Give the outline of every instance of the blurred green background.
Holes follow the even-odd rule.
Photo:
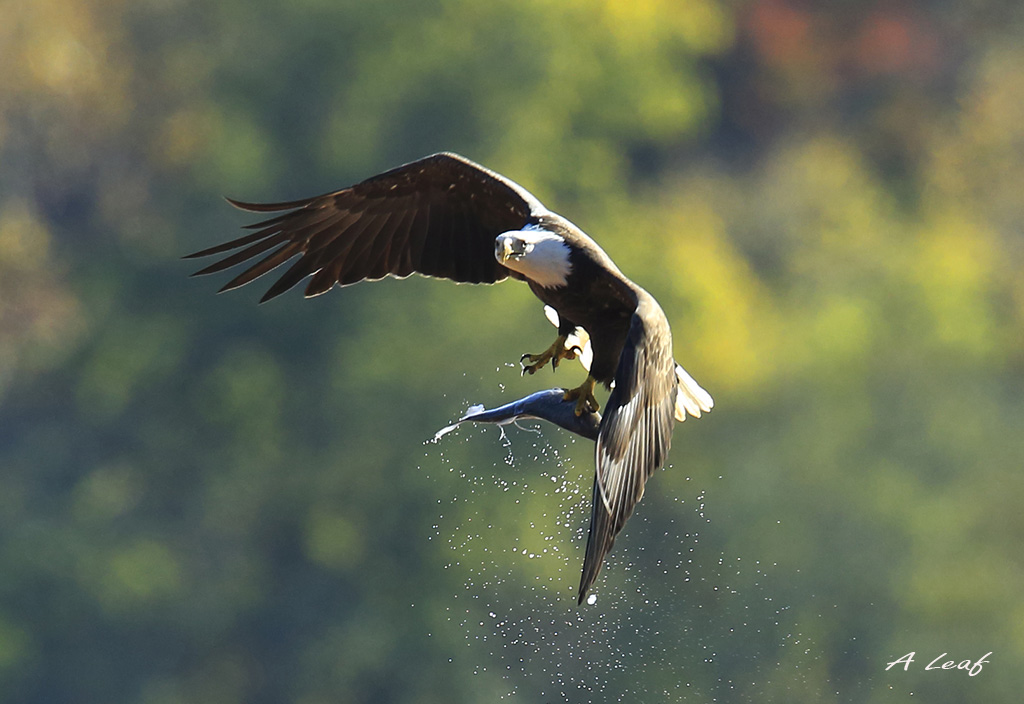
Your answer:
[[[1012,702],[1024,688],[1024,325],[1024,25],[1020,3],[604,0],[248,0],[2,0],[0,61],[0,701],[170,704],[378,702]],[[657,474],[602,574],[595,607],[574,607],[592,483],[592,448],[551,427],[539,434],[465,427],[434,445],[422,442],[474,402],[501,403],[538,388],[579,383],[578,367],[521,380],[514,364],[522,352],[542,350],[553,334],[525,286],[468,287],[421,279],[364,284],[308,301],[296,293],[257,307],[263,284],[219,297],[179,256],[232,237],[247,220],[219,198],[285,200],[321,193],[438,150],[455,150],[513,178],[596,237],[625,272],[659,298],[673,325],[677,358],[717,399],[712,415],[677,426],[669,468]],[[973,661],[993,651],[980,675],[924,670],[934,657]],[[885,664],[914,650],[908,672]]]

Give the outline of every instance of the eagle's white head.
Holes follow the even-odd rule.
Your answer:
[[[572,267],[570,259],[571,248],[562,237],[555,233],[538,227],[504,232],[495,239],[495,256],[499,263],[525,276],[545,288],[551,288],[565,286]]]

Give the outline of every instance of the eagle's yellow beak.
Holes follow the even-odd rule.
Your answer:
[[[515,252],[514,245],[515,241],[512,237],[505,235],[498,237],[495,243],[495,251],[496,257],[503,265]]]

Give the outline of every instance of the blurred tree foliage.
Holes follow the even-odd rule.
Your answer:
[[[1016,3],[840,3],[590,0],[182,1],[37,0],[4,3],[0,40],[0,470],[0,702],[479,702],[514,693],[522,701],[909,701],[1012,701],[1023,687],[1024,323],[1024,79],[1021,11]],[[437,150],[456,150],[511,176],[596,236],[623,269],[657,296],[673,321],[678,357],[718,400],[712,416],[678,427],[671,467],[657,476],[600,582],[597,608],[573,608],[592,469],[589,448],[546,430],[541,451],[515,435],[508,451],[488,432],[424,448],[420,443],[470,402],[506,400],[547,382],[519,377],[507,363],[548,343],[551,332],[525,286],[457,287],[420,279],[358,286],[307,302],[297,295],[257,308],[253,290],[215,298],[209,280],[189,281],[177,256],[225,239],[241,221],[218,196],[282,200],[325,191]],[[923,670],[935,655],[972,660],[994,651],[980,676]],[[909,672],[883,667],[911,650],[919,655]],[[561,370],[551,385],[574,383],[579,370]]]

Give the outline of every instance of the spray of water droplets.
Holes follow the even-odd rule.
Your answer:
[[[814,642],[789,619],[787,606],[777,606],[775,565],[726,554],[721,537],[706,541],[702,535],[713,527],[707,494],[687,478],[682,487],[693,489],[676,496],[658,495],[665,488],[656,475],[648,493],[610,555],[588,603],[575,605],[589,520],[593,466],[593,444],[544,425],[540,435],[511,428],[505,434],[492,427],[461,427],[427,453],[437,479],[456,479],[451,499],[442,501],[431,539],[444,544],[447,560],[439,567],[455,571],[462,583],[447,604],[445,619],[464,633],[467,649],[457,661],[477,675],[499,675],[504,683],[503,698],[550,702],[611,701],[746,701],[781,679],[788,683],[801,682],[803,670],[816,668]],[[466,443],[486,444],[500,454],[488,465],[467,459]],[[784,659],[789,669],[781,675],[778,668]],[[645,510],[644,504],[656,504],[658,510]]]

